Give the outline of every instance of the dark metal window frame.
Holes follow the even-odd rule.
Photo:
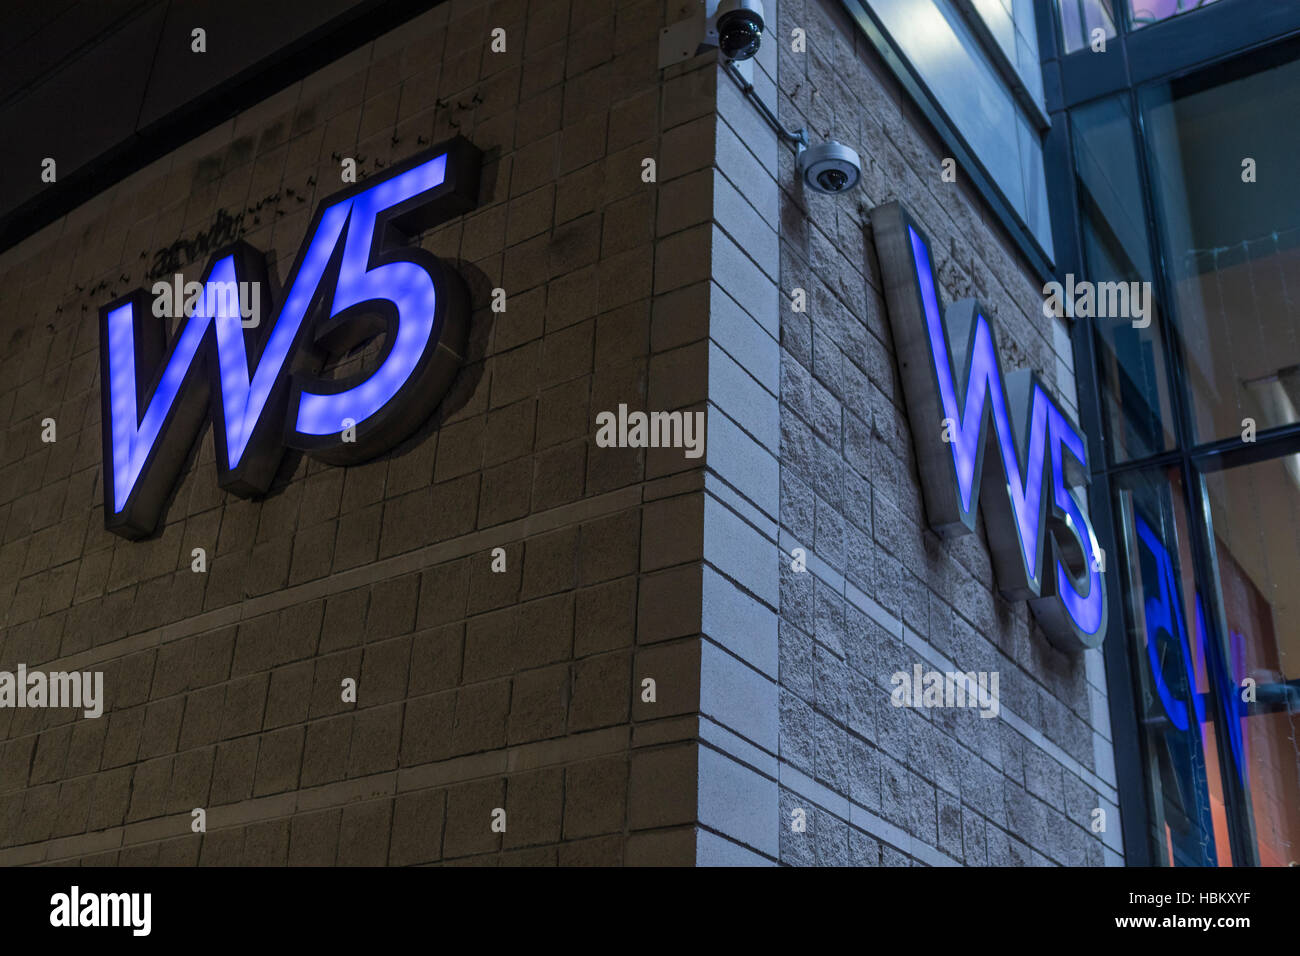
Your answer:
[[[1106,428],[1098,384],[1096,330],[1092,322],[1075,322],[1072,331],[1081,423],[1089,436],[1092,479],[1091,508],[1099,534],[1109,533],[1108,553],[1118,555],[1119,525],[1114,506],[1114,479],[1140,469],[1177,468],[1184,486],[1194,575],[1207,608],[1207,650],[1218,655],[1226,625],[1205,474],[1300,452],[1300,422],[1261,432],[1251,445],[1232,439],[1196,443],[1190,387],[1183,364],[1181,338],[1149,180],[1150,159],[1138,101],[1138,89],[1164,83],[1250,52],[1288,45],[1300,37],[1300,5],[1277,4],[1272,0],[1225,0],[1131,32],[1125,2],[1118,6],[1119,36],[1109,39],[1107,54],[1093,54],[1089,48],[1065,55],[1056,0],[1035,0],[1049,109],[1054,123],[1044,146],[1059,281],[1068,273],[1086,275],[1069,110],[1100,99],[1122,95],[1129,113],[1143,196],[1143,212],[1156,295],[1163,304],[1163,357],[1169,373],[1175,449],[1111,465],[1106,455]],[[1151,813],[1145,773],[1144,743],[1139,733],[1137,680],[1128,648],[1125,600],[1112,600],[1104,653],[1126,863],[1139,866],[1157,865],[1148,831]],[[1250,819],[1249,796],[1235,774],[1221,772],[1228,820],[1229,844],[1234,865],[1258,864]],[[1111,595],[1123,594],[1124,581],[1116,560],[1106,570]],[[1217,735],[1220,768],[1231,766],[1226,733]],[[1226,726],[1227,716],[1218,695],[1214,695],[1216,724]]]

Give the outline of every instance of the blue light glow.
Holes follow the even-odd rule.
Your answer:
[[[1049,440],[1052,450],[1051,466],[1054,506],[1064,514],[1067,525],[1085,547],[1084,560],[1088,590],[1082,593],[1067,568],[1058,560],[1056,569],[1057,593],[1077,627],[1085,634],[1094,635],[1104,626],[1105,607],[1103,579],[1098,558],[1102,552],[1094,530],[1083,514],[1074,496],[1066,486],[1064,454],[1067,450],[1083,467],[1087,465],[1084,437],[1073,427],[1055,404],[1050,404]]]
[[[1195,622],[1194,645],[1190,647],[1172,557],[1160,535],[1139,513],[1133,513],[1133,523],[1138,545],[1148,553],[1154,563],[1154,581],[1142,581],[1144,634],[1149,673],[1165,714],[1176,729],[1185,732],[1191,727],[1187,702],[1175,696],[1167,681],[1157,638],[1162,631],[1176,643],[1196,719],[1200,725],[1206,724],[1208,688],[1212,687],[1219,696],[1227,712],[1227,736],[1231,755],[1240,781],[1248,783],[1248,738],[1245,732],[1245,706],[1237,692],[1238,686],[1233,675],[1244,672],[1244,637],[1230,629],[1231,673],[1206,644],[1206,619],[1201,594],[1195,594]],[[1205,673],[1206,691],[1202,691],[1198,671]]]
[[[1197,692],[1187,641],[1187,634],[1182,615],[1182,603],[1179,599],[1171,561],[1158,535],[1139,515],[1135,515],[1134,524],[1138,538],[1154,558],[1156,570],[1156,593],[1147,596],[1144,604],[1145,638],[1150,674],[1166,714],[1177,730],[1185,732],[1190,726],[1187,704],[1175,697],[1165,678],[1157,636],[1162,631],[1177,642],[1182,665],[1188,680],[1188,690],[1195,702],[1198,722],[1204,722],[1204,704]]]
[[[324,208],[271,330],[255,369],[251,369],[238,305],[216,291],[240,280],[234,254],[213,262],[202,297],[184,325],[142,415],[138,406],[134,307],[128,301],[105,315],[110,448],[104,454],[111,463],[113,514],[123,512],[212,326],[215,342],[220,402],[213,405],[214,418],[220,410],[222,428],[217,430],[218,452],[230,470],[240,467],[276,386],[282,381],[306,316],[340,241],[345,243],[329,312],[332,316],[356,304],[383,299],[396,304],[399,320],[387,357],[373,375],[351,389],[330,395],[303,391],[295,419],[298,432],[323,437],[342,432],[345,420],[360,424],[383,409],[407,382],[433,342],[438,293],[431,271],[414,261],[396,261],[369,268],[379,214],[445,183],[448,154],[443,154]]]
[[[1065,450],[1086,466],[1084,439],[1038,384],[1031,389],[1025,468],[1020,457],[989,321],[977,311],[969,351],[969,373],[960,395],[926,243],[912,226],[907,227],[929,340],[930,354],[944,417],[953,423],[950,445],[959,501],[965,515],[973,512],[976,469],[985,435],[982,429],[987,402],[989,406],[1020,549],[1030,587],[1035,593],[1050,593],[1052,584],[1075,626],[1085,635],[1096,635],[1105,625],[1104,581],[1095,558],[1101,553],[1094,532],[1065,482]],[[1053,582],[1044,587],[1038,560],[1042,535],[1044,461],[1050,447],[1052,506],[1085,549],[1087,591],[1083,591],[1063,563],[1057,559]]]
[[[399,317],[396,334],[384,362],[367,380],[345,391],[325,394],[302,391],[295,428],[304,435],[323,436],[342,432],[345,418],[360,424],[383,408],[405,384],[428,347],[432,336],[437,294],[431,274],[416,263],[401,261],[368,268],[376,217],[382,211],[440,185],[445,177],[446,158],[445,154],[393,178],[356,197],[330,315],[366,301],[386,299],[396,304]]]
[[[139,416],[137,405],[133,306],[127,303],[108,314],[109,379],[112,446],[111,452],[114,483],[114,512],[120,512],[125,506],[193,362],[207,328],[207,317],[192,316],[188,319],[143,415]]]
[[[228,460],[232,469],[238,466],[273,388],[283,371],[312,297],[320,283],[329,259],[347,220],[351,201],[345,201],[327,209],[323,216],[275,323],[251,383],[248,376],[248,362],[239,315],[223,317],[217,323],[218,360],[221,371],[222,403],[224,409]]]

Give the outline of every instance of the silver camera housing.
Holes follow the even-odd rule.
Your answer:
[[[710,38],[718,47],[725,59],[740,61],[750,59],[758,52],[766,25],[761,0],[720,0],[709,28]]]
[[[833,141],[799,150],[797,166],[801,178],[808,189],[827,194],[837,194],[849,191],[857,186],[861,179],[862,166],[859,156],[853,149],[837,142]]]

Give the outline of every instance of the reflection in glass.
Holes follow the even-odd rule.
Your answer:
[[[1066,54],[1092,48],[1095,30],[1101,30],[1106,39],[1113,38],[1117,33],[1113,4],[1113,0],[1060,0],[1059,5]]]
[[[1300,180],[1295,175],[1295,157],[1300,154],[1300,125],[1282,118],[1300,116],[1300,60],[1259,69],[1257,56],[1248,64],[1222,67],[1147,90],[1141,98],[1148,138],[1158,219],[1199,443],[1235,437],[1300,420]]]
[[[1248,791],[1255,847],[1261,865],[1291,865],[1300,859],[1300,586],[1300,463],[1295,455],[1212,474],[1205,476],[1215,540],[1215,554],[1228,640],[1219,643],[1222,656],[1230,661],[1238,686],[1245,678],[1254,682],[1255,701],[1237,701],[1240,726],[1232,750],[1240,779]]]
[[[1153,469],[1124,476],[1116,485],[1123,540],[1126,616],[1131,659],[1138,686],[1139,726],[1150,801],[1149,833],[1155,862],[1171,866],[1231,866],[1227,817],[1220,766],[1215,702],[1233,693],[1232,682],[1208,643],[1203,605],[1195,589],[1182,484],[1177,469]]]
[[[1084,246],[1085,280],[1094,282],[1153,280],[1140,177],[1127,96],[1116,96],[1072,111],[1071,122]],[[1175,446],[1170,386],[1164,359],[1161,305],[1156,301],[1150,323],[1143,328],[1123,317],[1084,319],[1095,323],[1100,393],[1106,420],[1110,460],[1119,462],[1163,452]]]
[[[1041,62],[1038,51],[1036,22],[1031,0],[973,0],[973,6],[1010,65],[1014,68],[1032,97],[1040,107],[1045,109],[1042,81]]]
[[[1128,0],[1132,29],[1137,29],[1169,18],[1173,16],[1210,5],[1216,0]]]

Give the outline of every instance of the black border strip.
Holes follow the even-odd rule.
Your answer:
[[[0,217],[0,253],[8,250],[128,176],[310,74],[445,1],[443,0],[364,0],[345,13],[307,34],[134,134],[71,173],[55,187],[41,193]]]

